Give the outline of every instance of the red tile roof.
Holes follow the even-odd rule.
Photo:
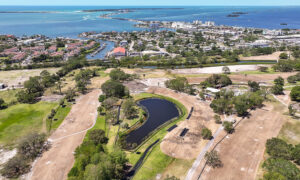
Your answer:
[[[113,52],[114,53],[124,53],[125,54],[126,53],[126,49],[122,47],[118,47],[114,49]]]

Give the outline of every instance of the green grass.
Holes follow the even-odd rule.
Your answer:
[[[96,123],[94,127],[91,129],[101,129],[105,131],[106,127],[106,123],[105,118],[104,116],[98,116],[97,119]]]
[[[43,128],[43,119],[50,113],[51,109],[57,106],[57,103],[43,102],[39,102],[35,104],[18,104],[10,107],[4,110],[0,110],[0,145],[6,145],[10,146],[15,144],[21,137],[31,132],[41,132]]]
[[[278,137],[282,139],[288,143],[293,144],[295,145],[300,143],[300,124],[299,120],[291,119],[289,119],[283,126],[279,133]]]
[[[70,112],[71,108],[71,103],[69,103],[67,102],[65,107],[63,107],[59,106],[55,115],[53,118],[54,119],[58,119],[55,121],[53,120],[52,123],[51,130],[56,130],[60,125],[68,114]]]
[[[21,89],[16,89],[14,90],[10,90],[0,91],[0,98],[2,98],[5,102],[9,104],[10,103],[14,101],[17,101],[16,95],[20,90]]]

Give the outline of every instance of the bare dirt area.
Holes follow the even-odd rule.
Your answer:
[[[101,91],[99,89],[95,89],[87,94],[80,96],[77,100],[75,105],[73,105],[71,111],[63,122],[57,130],[51,135],[49,139],[52,143],[52,147],[39,158],[34,165],[31,173],[27,179],[34,180],[58,180],[67,179],[67,175],[69,171],[72,167],[74,162],[74,152],[76,148],[81,144],[85,136],[86,132],[89,128],[93,127],[95,120],[97,116],[97,107],[99,106],[98,97]]]
[[[22,86],[24,82],[33,76],[38,76],[44,70],[46,70],[50,72],[50,73],[54,73],[58,71],[60,69],[58,68],[49,68],[45,69],[40,69],[26,70],[22,70],[4,71],[0,71],[0,83],[3,83],[9,87],[9,88],[13,86],[16,87]]]
[[[216,149],[219,153],[223,166],[223,167],[214,169],[206,166],[200,179],[207,180],[212,180],[210,179],[219,180],[254,180],[264,153],[266,140],[272,137],[277,136],[283,124],[286,120],[282,114],[285,107],[277,102],[273,103],[267,102],[263,108],[251,112],[251,116],[242,120],[236,128],[234,133],[225,137],[223,141],[218,145]],[[192,179],[197,179],[204,165],[204,161],[202,161]],[[217,142],[226,135],[224,130],[216,140],[215,143]]]
[[[272,60],[277,60],[281,59],[279,57],[281,53],[287,53],[289,52],[279,51],[277,52],[275,52],[269,55],[254,56],[246,57],[240,57],[240,60],[267,60],[265,61]]]
[[[172,73],[175,74],[218,74],[223,73],[222,68],[225,66],[217,66],[213,67],[210,67],[198,68],[184,69],[180,69],[172,70]],[[260,65],[232,65],[230,66],[226,66],[230,68],[230,72],[234,72],[249,71],[253,71],[258,69]]]
[[[192,159],[196,158],[199,153],[206,144],[208,142],[201,138],[201,129],[205,126],[212,130],[212,132],[215,132],[219,125],[216,125],[213,118],[214,114],[210,107],[208,103],[202,102],[195,97],[182,93],[178,93],[169,89],[163,88],[154,87],[150,87],[148,90],[149,93],[153,93],[165,96],[170,97],[179,101],[186,107],[189,112],[192,107],[194,107],[194,110],[190,119],[189,120],[185,120],[180,123],[177,123],[178,127],[173,130],[166,135],[160,145],[161,150],[166,154],[172,157],[179,159]],[[186,128],[189,129],[184,137],[179,136],[185,127]]]
[[[238,83],[242,82],[246,83],[249,81],[265,82],[269,82],[272,81],[280,76],[284,78],[285,79],[290,76],[293,75],[297,74],[293,72],[289,73],[284,73],[266,74],[245,74],[247,75],[241,74],[235,74],[229,75],[229,76],[233,82],[237,82]],[[188,82],[191,84],[198,84],[202,82],[207,78],[205,77],[187,77]]]

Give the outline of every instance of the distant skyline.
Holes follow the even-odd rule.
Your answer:
[[[41,0],[1,0],[0,5],[24,5],[33,6],[31,5],[42,6],[50,5],[54,6],[57,5],[82,6],[86,5],[109,6],[296,6],[300,6],[300,0],[208,0],[210,1],[204,0],[152,0],[148,1],[142,0],[108,0],[105,1],[101,0],[53,0],[49,1]]]

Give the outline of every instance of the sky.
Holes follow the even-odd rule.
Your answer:
[[[256,6],[287,6],[300,5],[300,0],[0,0],[0,5],[29,5],[27,6],[34,5],[68,5],[72,6],[81,5],[96,5],[111,6],[109,5],[116,6],[152,6],[158,5],[177,6],[191,6],[212,5],[216,6],[218,5],[222,6],[223,5],[230,6],[234,5],[237,6],[242,5],[247,6],[245,5]]]

